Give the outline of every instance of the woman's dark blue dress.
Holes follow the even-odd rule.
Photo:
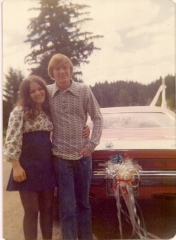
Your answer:
[[[13,169],[12,169],[7,188],[8,191],[40,191],[52,189],[56,187],[55,178],[53,168],[53,164],[51,148],[50,133],[49,131],[37,131],[24,133],[23,134],[22,150],[19,161],[21,165],[24,169],[26,173],[26,180],[22,182],[17,182],[13,180]]]

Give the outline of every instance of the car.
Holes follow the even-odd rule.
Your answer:
[[[123,159],[128,158],[132,159],[134,163],[139,165],[141,168],[139,171],[140,179],[138,187],[135,191],[136,199],[167,199],[176,198],[176,128],[175,113],[167,108],[166,106],[159,107],[154,105],[159,94],[157,93],[154,100],[150,106],[137,106],[119,107],[101,108],[102,115],[104,120],[102,135],[100,143],[96,148],[92,155],[93,162],[92,167],[93,174],[92,178],[92,182],[90,190],[90,195],[91,199],[107,199],[113,197],[112,180],[107,178],[106,177],[106,172],[107,164],[113,156],[120,155]],[[165,91],[165,87],[161,87],[160,91]]]

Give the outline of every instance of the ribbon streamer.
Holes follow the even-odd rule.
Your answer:
[[[108,163],[106,170],[106,174],[105,178],[113,179],[113,188],[115,199],[116,199],[117,213],[119,224],[119,229],[121,238],[122,240],[122,231],[121,212],[123,212],[121,205],[121,195],[127,207],[128,211],[128,218],[131,223],[132,227],[132,234],[131,239],[135,234],[137,235],[142,239],[149,239],[148,236],[152,237],[153,238],[159,239],[158,237],[148,232],[143,228],[141,227],[141,223],[140,219],[137,214],[136,205],[134,194],[134,190],[138,187],[140,179],[139,170],[141,167],[137,164],[133,163],[132,159],[128,158],[124,159],[121,155],[117,154],[117,155],[111,157],[111,159]]]

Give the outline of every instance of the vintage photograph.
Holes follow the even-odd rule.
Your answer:
[[[175,16],[176,1],[172,0],[23,0],[5,0],[1,2],[2,48],[2,120],[3,124],[2,135],[2,240],[85,240],[142,239],[176,239],[176,125],[175,86]]]

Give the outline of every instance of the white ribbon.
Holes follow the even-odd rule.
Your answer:
[[[141,226],[140,219],[137,214],[134,195],[133,189],[138,186],[140,180],[139,169],[142,169],[141,168],[138,164],[134,164],[132,160],[133,159],[127,158],[123,160],[123,161],[115,163],[112,160],[108,162],[108,165],[106,169],[106,178],[114,179],[113,180],[113,185],[115,200],[116,198],[117,213],[119,224],[119,229],[121,238],[122,240],[122,228],[121,215],[121,211],[123,212],[121,205],[120,198],[121,194],[127,207],[129,216],[128,217],[131,223],[132,227],[132,234],[131,239],[136,233],[140,238],[141,239],[148,239],[147,237],[149,236],[153,238],[159,239],[158,237],[148,232],[144,229]]]

